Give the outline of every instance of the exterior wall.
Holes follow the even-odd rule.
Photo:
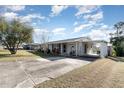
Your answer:
[[[80,42],[78,44],[78,55],[80,56],[84,55],[84,43]]]
[[[58,44],[49,44],[48,47],[50,50],[54,49],[54,48],[58,49],[59,48]]]
[[[103,57],[101,58],[108,56],[108,51],[107,44],[102,42],[101,44],[100,42],[100,57]]]
[[[52,44],[49,44],[48,47],[50,50],[51,52],[52,50]]]
[[[60,46],[61,50],[60,48],[61,54],[61,55],[65,55],[63,56],[67,55],[67,44],[63,43],[62,42]],[[65,45],[65,49],[64,47]]]
[[[87,43],[88,47],[87,48],[87,54],[92,54],[93,53],[92,48],[92,44],[91,43]]]
[[[63,44],[61,42],[60,47],[60,52],[62,56],[63,54]]]
[[[85,55],[84,51],[84,47],[85,43],[79,42],[77,42],[77,48],[76,47],[76,42],[71,43],[70,41],[70,43],[66,43],[66,53],[63,52],[63,43],[59,44],[62,46],[60,46],[61,50],[60,48],[61,55],[68,55],[69,56],[71,51],[73,51],[71,50],[75,51],[75,54],[73,55],[76,55],[76,51],[77,52],[77,56],[81,56]],[[52,44],[54,45],[50,44],[49,43],[48,48],[52,51],[53,48],[57,48],[57,44]],[[90,45],[89,43],[87,51],[88,50],[91,48],[89,47]],[[73,45],[73,50],[72,48]],[[77,49],[77,51],[75,50]]]
[[[74,50],[76,53],[76,44],[74,43],[67,43],[67,55],[70,55],[72,45],[73,47],[74,45]]]
[[[63,43],[57,44],[49,44],[49,46],[48,46],[51,51],[52,51],[53,48],[58,48],[59,44],[60,46],[60,50],[59,50],[62,56],[63,55],[68,55],[69,56],[72,51],[75,51],[74,55],[77,56],[89,55],[87,54],[92,55],[98,55],[99,57],[99,54],[95,53],[93,53],[93,44],[97,45],[96,44],[98,43],[86,42],[87,43],[83,42],[71,42],[73,43],[69,42],[71,43],[65,43],[66,45],[66,51],[64,54],[63,49],[64,49],[63,46],[64,44]],[[108,55],[108,50],[107,52],[108,47],[107,49],[107,44],[103,42],[99,43],[100,46],[99,47],[100,53],[100,57],[104,57]],[[83,53],[85,52],[85,47],[84,49],[86,43],[87,45],[87,53]],[[73,45],[73,49],[72,47]]]
[[[77,42],[77,46],[76,46],[76,42],[73,43],[69,43],[67,44],[67,55],[70,55],[70,52],[73,50],[71,48],[72,48],[72,46],[74,46],[75,55],[76,55],[76,49],[77,49],[77,56],[81,56],[84,55],[84,43],[81,42]],[[77,48],[76,48],[77,47]]]
[[[83,43],[81,43],[81,47],[82,45],[81,50],[81,55],[84,55],[84,50],[85,44]]]

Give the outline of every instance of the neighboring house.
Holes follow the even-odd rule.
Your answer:
[[[79,37],[81,38],[76,38],[63,40],[48,42],[48,47],[52,53],[59,54],[59,55],[72,56],[89,56],[87,55],[95,56],[106,57],[108,54],[107,42],[100,40],[95,41],[90,39],[91,38],[85,37]]]
[[[38,43],[28,43],[30,44],[25,44],[23,45],[23,49],[30,50],[36,50],[40,49],[40,46],[42,46]]]

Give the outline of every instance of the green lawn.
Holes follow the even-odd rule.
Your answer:
[[[66,75],[63,75],[57,78],[49,80],[37,85],[37,86],[34,87],[41,88],[52,88],[50,87],[57,88],[84,88],[82,87],[91,88],[99,88],[97,87],[108,88],[119,87],[120,89],[120,87],[124,88],[124,63],[122,62],[118,62],[108,59],[101,59],[89,64],[77,69],[65,74]]]
[[[2,62],[6,61],[4,62],[9,61],[15,62],[17,60],[27,60],[32,59],[32,60],[39,57],[40,56],[36,56],[36,55],[26,51],[27,50],[18,50],[16,54],[15,55],[11,55],[9,51],[7,50],[0,50],[0,62]]]
[[[119,61],[124,62],[124,57],[110,57],[108,58],[112,59],[116,61]]]
[[[117,57],[120,61],[124,62],[124,57]]]

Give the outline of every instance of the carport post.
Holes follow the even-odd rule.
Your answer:
[[[78,50],[77,45],[77,41],[76,44],[76,57],[77,55],[77,48]]]
[[[63,52],[63,46],[61,42],[61,48],[60,46],[61,50],[61,56]]]

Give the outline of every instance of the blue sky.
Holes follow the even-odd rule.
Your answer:
[[[32,6],[26,5],[28,6],[0,6],[0,14],[6,17],[7,20],[10,20],[14,18],[21,18],[21,20],[25,22],[29,22],[33,27],[34,28],[33,39],[35,43],[40,43],[41,41],[41,37],[43,33],[47,34],[50,38],[49,39],[50,41],[71,38],[86,36],[87,36],[94,40],[109,40],[109,33],[115,31],[113,27],[114,24],[120,21],[124,21],[124,6],[115,5],[103,6],[79,6],[63,6],[65,5],[60,6],[54,5],[56,6],[40,5],[36,5]]]

